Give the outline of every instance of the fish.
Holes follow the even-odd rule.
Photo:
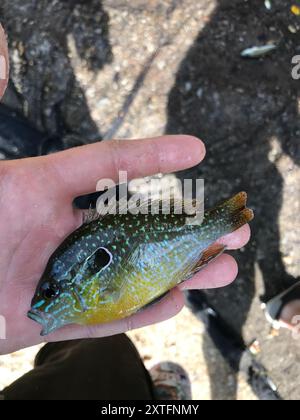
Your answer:
[[[101,324],[125,318],[148,307],[164,297],[172,289],[193,276],[226,250],[226,246],[217,242],[219,238],[236,230],[251,221],[254,216],[253,211],[246,207],[247,195],[244,191],[204,213],[202,223],[187,223],[187,214],[175,212],[175,206],[171,206],[170,214],[154,214],[142,212],[135,214],[108,214],[94,219],[85,223],[68,237],[52,255],[38,284],[28,314],[30,319],[40,324],[42,328],[41,335],[45,336],[69,324],[88,325]]]
[[[245,58],[259,58],[264,56],[277,49],[277,45],[275,44],[267,44],[269,45],[260,46],[256,46],[249,48],[246,49],[241,52],[241,56]]]

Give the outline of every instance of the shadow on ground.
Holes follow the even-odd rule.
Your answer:
[[[240,190],[246,190],[249,194],[249,206],[255,209],[256,218],[252,225],[253,239],[249,247],[236,255],[240,266],[238,282],[223,291],[207,292],[208,299],[234,329],[238,335],[243,335],[243,329],[254,294],[254,268],[256,263],[262,272],[265,290],[262,300],[267,300],[294,283],[295,279],[286,272],[279,246],[280,237],[278,225],[278,217],[282,206],[283,178],[276,165],[276,159],[270,159],[271,145],[275,138],[283,152],[291,157],[295,164],[300,164],[300,148],[299,139],[300,129],[298,103],[300,95],[300,83],[291,78],[291,60],[297,51],[299,37],[290,33],[287,28],[290,17],[289,2],[272,1],[275,12],[267,13],[262,1],[220,0],[210,22],[200,34],[180,66],[169,100],[167,133],[190,133],[204,139],[208,152],[206,161],[197,169],[183,175],[205,177],[207,204],[212,206],[217,200],[225,198]],[[245,60],[240,58],[240,52],[244,48],[274,40],[279,42],[279,49],[267,58],[256,60]],[[208,366],[212,376],[212,399],[218,399],[218,387],[213,387],[220,379],[221,372],[216,370],[211,360],[208,345],[206,349]],[[236,398],[234,385],[228,398]]]
[[[37,0],[2,0],[0,7],[0,17],[9,36],[9,48],[11,59],[11,79],[9,88],[5,95],[4,102],[28,118],[35,126],[49,137],[41,149],[41,153],[46,153],[101,139],[101,135],[91,117],[84,92],[75,76],[71,59],[71,50],[73,54],[72,59],[79,60],[89,70],[95,73],[99,72],[105,64],[112,61],[112,53],[108,33],[109,16],[103,9],[102,2],[98,0],[77,0],[59,1]],[[18,151],[12,152],[13,157],[17,157]]]

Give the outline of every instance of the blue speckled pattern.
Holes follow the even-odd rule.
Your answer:
[[[196,268],[199,269],[199,261],[204,252],[220,237],[235,230],[252,219],[253,213],[245,207],[247,197],[245,193],[240,193],[232,199],[205,213],[204,221],[201,226],[186,224],[186,215],[141,215],[109,215],[84,225],[70,236],[57,250],[51,258],[39,284],[28,316],[43,326],[42,336],[70,323],[88,324],[101,323],[123,318],[139,310],[191,276]]]

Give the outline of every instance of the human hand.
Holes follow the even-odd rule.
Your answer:
[[[172,290],[162,302],[129,318],[107,324],[92,326],[68,326],[44,338],[40,337],[40,326],[26,317],[38,282],[52,253],[68,235],[82,224],[83,213],[72,205],[74,198],[94,191],[98,181],[103,178],[118,179],[119,171],[126,171],[131,179],[159,173],[168,173],[192,167],[202,161],[206,152],[202,141],[189,136],[166,136],[158,138],[132,141],[112,141],[93,144],[42,157],[0,162],[0,314],[6,322],[6,340],[0,340],[0,354],[7,353],[46,341],[57,341],[87,337],[99,337],[115,334],[164,320],[178,313],[184,305],[183,290],[222,287],[232,282],[237,274],[237,264],[231,256],[225,254],[190,280]],[[251,233],[248,225],[221,240],[230,250],[245,246]],[[0,51],[7,58],[7,51],[4,47],[4,38],[0,31]],[[0,88],[3,93],[7,81],[0,81]]]
[[[5,34],[1,24],[0,25],[0,98],[2,97],[7,85],[8,79],[8,55],[7,44]]]

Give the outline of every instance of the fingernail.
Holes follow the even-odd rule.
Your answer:
[[[0,80],[5,80],[6,78],[6,60],[4,56],[2,55],[0,55]]]

